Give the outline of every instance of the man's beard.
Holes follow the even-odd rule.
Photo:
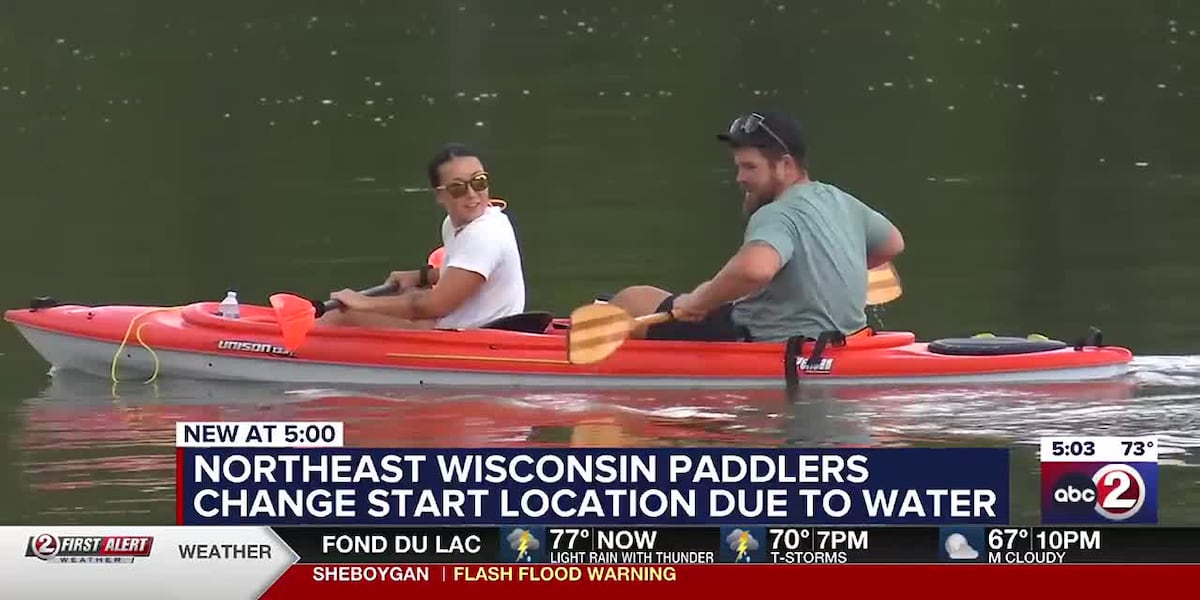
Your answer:
[[[744,218],[749,219],[757,210],[773,201],[776,195],[770,192],[756,195],[747,190],[744,194],[743,202],[742,206]]]

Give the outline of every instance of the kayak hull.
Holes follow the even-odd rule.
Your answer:
[[[271,308],[243,304],[241,320],[228,320],[215,316],[215,303],[197,303],[179,307],[65,305],[35,310],[11,310],[4,313],[36,351],[56,369],[67,369],[125,380],[170,376],[216,380],[381,385],[589,388],[782,388],[785,384],[785,343],[691,342],[629,340],[607,360],[589,365],[568,364],[563,321],[540,333],[491,330],[455,331],[370,330],[350,327],[318,327],[295,353],[285,350]],[[1126,373],[1133,355],[1127,349],[1113,346],[1074,348],[998,356],[955,356],[933,353],[910,332],[882,332],[823,350],[824,370],[799,371],[799,382],[806,385],[879,384],[958,384],[1084,381],[1116,378]]]
[[[154,376],[157,356],[157,377],[167,374],[196,379],[306,383],[381,385],[493,386],[598,387],[696,387],[697,382],[689,378],[662,376],[641,376],[637,377],[578,375],[550,373],[496,372],[389,366],[360,366],[310,360],[285,361],[159,349],[153,355],[143,347],[126,345],[117,363],[117,378],[123,380]],[[104,377],[111,376],[113,357],[120,343],[85,339],[53,332],[19,327],[27,340],[56,368],[76,370]],[[711,378],[702,382],[700,387],[780,387],[782,377],[770,378]]]

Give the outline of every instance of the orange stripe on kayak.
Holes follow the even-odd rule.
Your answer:
[[[494,362],[513,362],[547,364],[570,364],[569,361],[561,359],[546,359],[514,357],[452,355],[423,354],[386,353],[388,357],[398,358],[425,359],[462,360]]]

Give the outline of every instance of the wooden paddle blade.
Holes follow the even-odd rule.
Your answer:
[[[309,332],[315,325],[315,309],[311,301],[291,294],[279,293],[270,296],[270,302],[275,312],[277,321],[281,329],[284,345],[287,350],[294,352],[302,345]]]
[[[624,310],[617,305],[598,303],[582,306],[573,311],[570,316],[570,328],[567,335],[568,359],[571,364],[590,364],[604,360],[619,348],[628,338],[635,325],[634,319]]]
[[[897,272],[893,264],[889,262],[869,270],[867,302],[868,305],[879,305],[894,301],[902,295],[902,286]]]

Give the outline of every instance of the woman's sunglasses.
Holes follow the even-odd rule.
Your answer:
[[[471,178],[469,181],[454,181],[436,188],[438,190],[444,190],[448,192],[452,198],[460,198],[464,196],[468,193],[468,187],[477,192],[483,192],[487,190],[489,186],[489,177],[487,173],[480,173]]]

